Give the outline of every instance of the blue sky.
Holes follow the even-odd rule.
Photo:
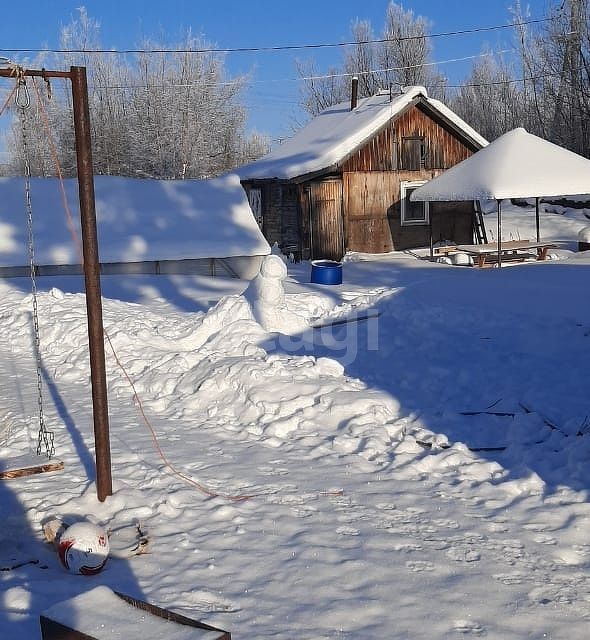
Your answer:
[[[377,35],[383,25],[388,0],[209,0],[118,0],[28,0],[25,12],[17,8],[10,10],[11,15],[0,23],[0,49],[58,46],[60,27],[68,22],[82,3],[90,15],[101,23],[102,43],[107,48],[134,48],[145,37],[158,37],[162,33],[170,44],[178,40],[187,28],[220,48],[253,47],[350,41],[350,24],[357,18],[370,20]],[[247,96],[247,104],[250,110],[249,127],[277,138],[287,136],[301,116],[297,106],[299,85],[294,60],[315,59],[320,70],[340,62],[343,51],[338,48],[318,50],[226,54],[226,68],[232,74],[248,72],[252,77],[252,86]],[[509,9],[515,0],[409,0],[401,3],[404,7],[428,18],[432,24],[432,32],[436,33],[504,24],[511,21]],[[485,45],[495,49],[506,49],[512,45],[510,30],[504,30],[475,35],[434,38],[434,60],[441,61],[479,54]],[[460,81],[468,69],[468,62],[442,64],[440,70],[454,81]],[[543,17],[551,0],[523,0],[523,6],[529,5],[532,18]],[[20,62],[18,54],[4,54]]]

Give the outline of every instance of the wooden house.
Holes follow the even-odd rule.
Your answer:
[[[435,241],[444,239],[460,243],[472,243],[474,230],[473,203],[458,202],[432,203],[410,202],[409,196],[414,189],[486,146],[488,142],[440,101],[430,98],[424,87],[409,87],[399,95],[384,91],[374,96],[332,106],[316,117],[293,137],[264,157],[237,170],[256,218],[270,244],[278,243],[285,252],[295,252],[305,258],[340,259],[346,251],[380,253],[429,245],[431,236]]]

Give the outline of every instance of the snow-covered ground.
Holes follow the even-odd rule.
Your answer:
[[[104,324],[119,358],[132,379],[168,462],[194,484],[170,473],[159,456],[123,373],[107,349],[114,495],[101,504],[96,499],[85,307],[80,278],[40,280],[39,306],[46,423],[55,433],[56,452],[65,470],[0,483],[0,637],[39,638],[38,614],[64,600],[102,585],[231,631],[233,638],[452,639],[470,637],[586,640],[590,618],[590,506],[589,502],[590,410],[588,375],[590,356],[590,256],[587,251],[562,260],[483,270],[424,262],[407,255],[353,256],[344,263],[342,286],[309,284],[309,263],[290,265],[283,299],[277,279],[241,294],[247,282],[182,276],[114,276],[103,278]],[[36,447],[36,377],[32,352],[29,283],[24,279],[0,282],[0,423],[5,432],[2,459]],[[103,572],[93,578],[65,573],[51,547],[42,541],[42,522],[54,515],[92,519],[113,529],[139,521],[151,537],[151,553],[126,559],[111,558]],[[269,316],[255,304],[262,298],[271,306],[279,299],[280,313]],[[320,325],[367,314],[369,319],[328,327]],[[108,610],[92,613],[108,627]],[[563,239],[572,243],[583,219]]]

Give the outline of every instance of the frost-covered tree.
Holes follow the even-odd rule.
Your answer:
[[[496,61],[493,56],[483,58],[473,65],[471,72],[450,102],[452,108],[482,135],[489,140],[493,140],[507,131],[522,125],[523,116],[522,93],[515,82],[513,70],[506,64]]]
[[[515,69],[485,60],[475,64],[465,86],[460,89],[452,103],[453,107],[487,138],[492,139],[516,126],[524,126],[527,130],[584,155],[590,156],[590,50],[588,0],[556,0],[548,9],[548,20],[536,25],[527,24],[531,16],[522,7],[520,1],[516,0],[512,10],[518,54]]]
[[[440,79],[431,63],[432,48],[428,36],[431,26],[430,22],[422,16],[415,16],[412,10],[406,10],[400,5],[391,2],[387,8],[385,28],[381,37],[386,41],[379,45],[378,56],[380,67],[385,70],[380,74],[381,82],[387,87],[392,85],[397,86],[423,85],[429,88],[433,88],[438,84]]]
[[[354,44],[345,51],[341,67],[332,68],[322,76],[315,72],[315,63],[298,64],[298,71],[303,83],[301,91],[301,104],[309,114],[315,115],[331,104],[346,100],[350,94],[350,79],[353,75],[359,78],[359,96],[373,95],[379,89],[399,89],[404,86],[420,84],[426,86],[432,95],[443,98],[447,82],[437,72],[431,61],[431,48],[428,36],[430,24],[425,18],[418,16],[394,2],[390,2],[387,8],[384,25],[380,37],[375,37],[370,21],[358,20],[353,23],[351,29]]]
[[[590,155],[590,130],[589,126],[590,106],[590,53],[588,0],[565,0],[552,8],[549,20],[540,32],[522,40],[523,50],[532,79],[528,82],[535,99],[542,107],[536,111],[543,130],[550,139],[579,153]]]
[[[73,52],[54,60],[47,54],[41,66],[63,68],[73,65],[86,66],[88,74],[94,169],[99,174],[165,178],[209,177],[228,171],[254,155],[266,151],[267,145],[258,133],[251,141],[245,132],[246,111],[242,103],[242,97],[247,81],[247,77],[227,78],[222,55],[212,51],[208,43],[188,33],[182,41],[171,46],[146,40],[139,48],[145,52],[132,57],[101,51],[100,26],[82,7],[75,19],[61,30],[61,48]],[[54,89],[52,99],[43,101],[64,173],[69,176],[75,172],[72,105],[68,85]],[[38,138],[31,143],[33,172],[42,175],[56,173],[48,149],[47,134],[39,107],[35,106],[30,113],[31,129]],[[15,127],[11,146],[14,171],[22,164],[22,143],[19,129]]]

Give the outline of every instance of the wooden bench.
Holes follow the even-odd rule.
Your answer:
[[[491,243],[479,245],[458,245],[456,248],[457,251],[466,253],[477,258],[477,266],[481,268],[498,262],[498,252],[499,250],[502,262],[521,262],[532,259],[541,260],[545,260],[549,249],[558,246],[553,243],[545,242],[521,241],[507,241],[501,243],[498,250],[498,243]]]

